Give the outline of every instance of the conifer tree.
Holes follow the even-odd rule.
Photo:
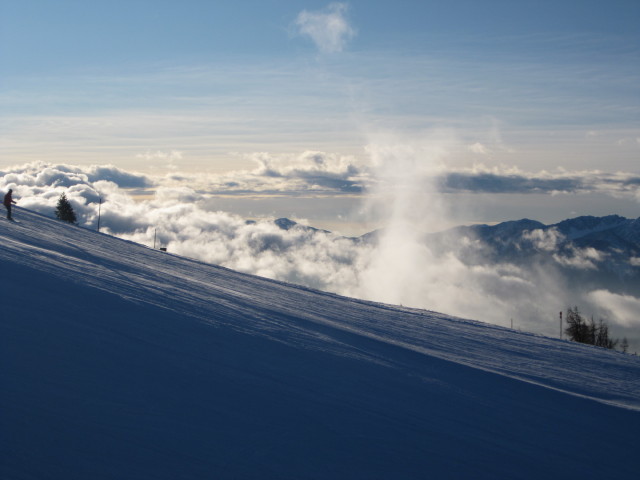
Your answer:
[[[76,223],[76,215],[71,204],[66,197],[65,193],[62,193],[59,198],[55,212],[56,217],[61,220],[66,221],[70,223]]]
[[[589,329],[588,325],[580,314],[577,306],[573,309],[569,308],[566,315],[567,327],[565,332],[571,340],[583,343],[587,343],[588,333]]]

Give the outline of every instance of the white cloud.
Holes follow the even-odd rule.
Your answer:
[[[582,248],[570,247],[568,251],[559,253],[552,255],[555,261],[564,266],[582,270],[597,270],[597,266],[596,263],[603,261],[607,256],[594,248]]]
[[[477,142],[473,144],[468,146],[469,151],[473,152],[474,153],[482,155],[486,155],[489,153],[489,149],[483,144],[479,142]]]
[[[332,3],[325,10],[312,12],[304,10],[299,14],[295,21],[299,34],[310,37],[320,51],[324,53],[333,53],[342,51],[347,43],[356,33],[346,17],[347,5],[343,3]]]
[[[607,290],[596,290],[589,293],[589,298],[595,303],[611,315],[611,320],[616,324],[626,327],[636,327],[640,326],[640,298],[629,295],[624,295],[613,293]]]
[[[322,152],[307,151],[297,155],[284,155],[276,156],[266,153],[256,153],[245,157],[257,165],[255,169],[247,171],[235,171],[218,175],[171,175],[159,180],[164,186],[174,182],[180,184],[190,177],[190,183],[200,190],[213,194],[234,195],[315,195],[352,195],[362,193],[370,181],[370,175],[366,166],[353,157],[333,155]]]
[[[541,229],[537,229],[530,231],[525,231],[522,236],[523,240],[531,242],[537,249],[545,251],[554,251],[565,238],[556,228],[550,228],[545,230]]]

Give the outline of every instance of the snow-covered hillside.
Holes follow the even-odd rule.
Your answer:
[[[3,299],[0,334],[0,479],[247,479],[598,478],[636,476],[636,442],[640,421],[640,360],[634,356],[423,311],[356,300],[244,274],[154,250],[16,208],[17,223],[0,221],[0,263]]]

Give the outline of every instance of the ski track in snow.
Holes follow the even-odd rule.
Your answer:
[[[603,478],[615,468],[620,475],[633,475],[634,440],[640,423],[640,361],[634,356],[426,311],[357,300],[244,274],[155,250],[15,208],[19,223],[0,222],[0,254],[5,302],[0,334],[2,365],[0,378],[7,389],[0,399],[0,478],[87,478],[427,478],[473,478]],[[593,442],[605,460],[591,463]],[[76,296],[61,299],[67,289]]]

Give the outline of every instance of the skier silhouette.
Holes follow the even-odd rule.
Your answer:
[[[14,204],[17,202],[12,199],[12,189],[9,189],[7,193],[5,194],[4,199],[4,204],[7,210],[7,219],[9,220],[13,220],[11,212],[12,206],[12,204]]]

